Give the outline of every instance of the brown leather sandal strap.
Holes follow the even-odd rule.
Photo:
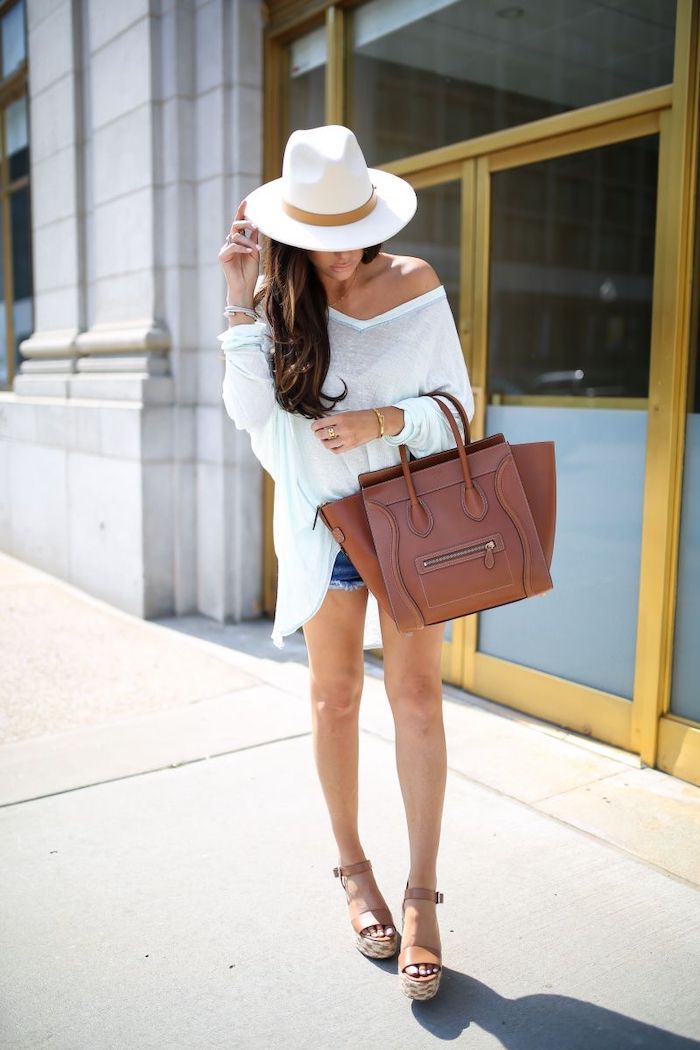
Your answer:
[[[390,911],[387,907],[373,907],[365,910],[355,915],[351,915],[351,924],[356,933],[360,933],[364,930],[373,926],[390,926],[395,930],[397,930]]]
[[[445,896],[441,892],[424,888],[416,887],[407,887],[404,894],[404,900],[417,899],[434,901],[436,904],[443,902]]]
[[[338,866],[333,869],[334,877],[349,876],[371,870],[371,860],[365,859],[352,865]]]
[[[408,946],[400,952],[398,964],[400,970],[404,970],[407,966],[424,964],[431,965],[442,966],[441,953],[433,948],[421,946]]]

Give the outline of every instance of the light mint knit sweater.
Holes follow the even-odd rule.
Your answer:
[[[284,648],[283,637],[294,632],[317,612],[325,597],[336,555],[341,549],[319,517],[314,529],[317,505],[358,491],[357,474],[400,463],[399,446],[403,442],[416,458],[454,447],[454,437],[436,401],[422,395],[433,389],[443,389],[459,397],[471,421],[474,410],[473,396],[457,332],[443,285],[368,320],[358,320],[329,307],[328,320],[331,361],[323,392],[334,396],[343,391],[342,378],[348,386],[348,395],[334,410],[340,412],[392,405],[404,409],[405,428],[397,435],[378,438],[340,455],[327,450],[311,430],[311,420],[283,410],[275,400],[269,360],[273,342],[264,317],[250,325],[235,325],[219,336],[226,360],[222,394],[226,410],[237,428],[249,431],[253,452],[275,481],[273,536],[278,563],[278,584],[275,617],[271,638],[278,648]],[[370,593],[364,629],[363,648],[376,648],[382,645],[376,601]]]

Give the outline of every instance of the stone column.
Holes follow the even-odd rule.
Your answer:
[[[197,258],[199,317],[199,353],[197,407],[197,608],[214,618],[239,620],[259,614],[262,602],[262,470],[251,452],[248,434],[237,430],[222,408],[221,391],[224,364],[220,359],[216,335],[227,326],[222,314],[226,288],[216,257],[241,199],[262,181],[262,5],[244,0],[209,0],[196,6],[196,49],[197,53],[194,148],[196,189]]]
[[[247,437],[227,418],[220,394],[224,368],[216,336],[223,328],[224,281],[216,257],[239,200],[261,179],[262,42],[261,5],[251,0],[51,0],[28,0],[36,329],[22,347],[26,358],[11,394],[0,395],[0,476],[10,477],[11,513],[0,521],[0,542],[5,548],[141,616],[198,610],[221,620],[254,616],[260,611],[262,587],[262,474]],[[37,492],[51,512],[38,512]]]

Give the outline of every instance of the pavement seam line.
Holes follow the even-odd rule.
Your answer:
[[[514,804],[581,835],[593,842],[601,844],[621,855],[631,859],[637,863],[650,867],[669,878],[691,888],[700,894],[700,884],[678,874],[606,837],[594,833],[559,816],[540,809],[534,805],[491,785],[487,784],[452,766],[448,764],[447,768],[449,773],[498,797]],[[394,741],[375,731],[360,727],[360,732],[389,745]]]
[[[8,808],[84,790],[91,788],[164,771],[179,769],[190,765],[252,750],[274,744],[300,739],[311,736],[311,730],[263,741],[220,752],[205,755],[161,766],[109,778],[31,797],[10,802],[0,803],[0,809]]]
[[[541,805],[556,798],[564,797],[595,784],[614,778],[629,774],[627,766],[625,769],[618,770],[593,778],[575,786],[560,791],[556,791],[551,794],[532,800],[531,804],[533,808],[537,808]]]

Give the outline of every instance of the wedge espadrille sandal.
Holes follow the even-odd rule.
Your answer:
[[[441,951],[435,948],[415,945],[402,948],[398,961],[401,991],[409,998],[422,1001],[431,999],[437,994],[442,974],[442,964]],[[407,886],[402,907],[403,916],[406,901],[411,899],[430,900],[441,904],[445,898],[441,892],[427,889]],[[407,966],[418,966],[422,964],[441,967],[436,972],[422,976],[405,973]]]
[[[348,905],[351,922],[355,936],[355,945],[362,954],[372,959],[384,959],[395,955],[398,947],[398,932],[388,907],[383,904],[375,904],[368,902],[370,906],[361,912],[357,901],[348,899]],[[348,898],[347,883],[348,877],[371,870],[371,862],[366,859],[357,863],[333,868],[333,875],[340,878]],[[362,931],[376,925],[393,928],[393,934],[389,936],[375,937]]]

